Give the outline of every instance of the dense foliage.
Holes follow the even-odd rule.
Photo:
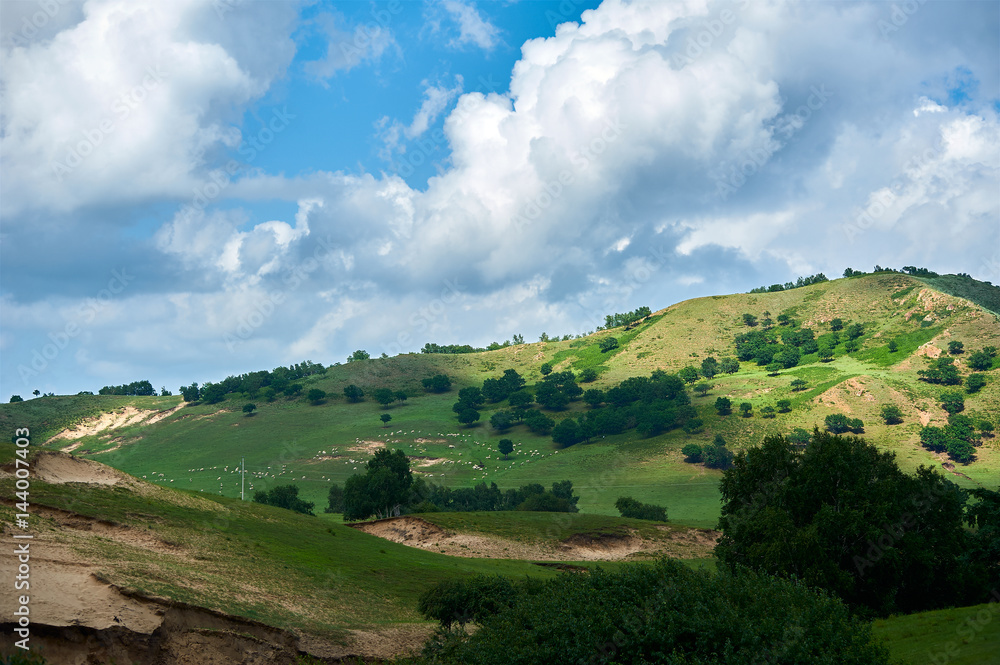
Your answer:
[[[564,665],[619,663],[685,665],[723,663],[730,665],[807,663],[833,665],[879,665],[889,662],[887,650],[874,639],[870,627],[852,616],[841,602],[794,582],[748,572],[736,575],[723,571],[717,575],[692,570],[677,561],[662,560],[653,564],[630,565],[613,572],[598,569],[588,574],[565,573],[546,582],[513,582],[482,576],[466,581],[448,581],[431,589],[420,599],[421,612],[444,623],[472,621],[480,626],[471,636],[464,631],[440,631],[416,662],[471,665]]]
[[[616,501],[615,506],[622,517],[629,518],[666,522],[667,518],[666,508],[658,505],[642,503],[631,497],[619,497]]]
[[[290,484],[289,485],[279,486],[266,491],[259,490],[254,494],[253,501],[259,503],[295,511],[309,515],[314,515],[313,511],[314,503],[305,501],[298,497],[299,490],[297,486]]]
[[[803,452],[781,436],[767,437],[762,444],[738,455],[722,480],[723,509],[718,528],[724,533],[715,551],[721,565],[733,571],[743,566],[765,573],[797,577],[810,585],[829,590],[863,612],[881,615],[980,601],[987,586],[974,567],[957,565],[962,558],[969,556],[970,537],[962,528],[966,492],[934,471],[922,466],[914,477],[901,472],[892,453],[883,453],[860,438],[836,436],[817,431]]]
[[[412,501],[412,511],[417,512],[440,511],[456,512],[524,510],[529,511],[560,512],[578,512],[577,504],[579,497],[574,494],[571,480],[552,483],[551,490],[546,490],[541,484],[533,483],[514,489],[501,490],[495,483],[481,483],[471,488],[452,488],[431,483],[424,483],[422,479],[415,483]]]
[[[754,294],[784,291],[829,281],[827,277],[822,272],[805,277],[800,277],[794,282],[789,282],[782,284],[774,284],[766,287],[764,286],[752,289],[749,293]]]

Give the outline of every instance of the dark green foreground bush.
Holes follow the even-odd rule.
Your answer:
[[[615,572],[567,573],[541,583],[505,583],[493,578],[446,582],[425,594],[421,609],[445,607],[430,600],[448,599],[446,616],[474,621],[481,627],[473,634],[443,629],[430,641],[416,663],[506,665],[629,663],[748,665],[752,663],[831,665],[877,665],[890,662],[886,648],[876,643],[868,624],[851,616],[846,606],[836,599],[798,583],[745,571],[739,574],[694,571],[677,562],[665,560],[652,564],[627,566]],[[468,608],[450,604],[465,599]]]

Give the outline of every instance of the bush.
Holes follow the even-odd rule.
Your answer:
[[[893,405],[883,405],[881,408],[881,415],[886,425],[898,424],[903,421],[901,409],[897,406]]]
[[[747,402],[744,402],[739,405],[741,416],[745,418],[753,416],[752,411],[753,407],[751,403]]]
[[[961,392],[945,392],[940,396],[942,408],[950,414],[958,413],[964,410],[964,398]]]
[[[966,380],[966,392],[969,394],[974,394],[983,388],[986,384],[986,378],[984,374],[976,373],[971,373]]]
[[[787,413],[791,411],[791,400],[785,399],[781,399],[776,402],[777,411],[781,413]]]
[[[622,517],[654,521],[667,522],[667,517],[666,508],[652,504],[644,504],[630,497],[619,497],[616,501],[615,506]]]
[[[327,513],[342,513],[344,510],[344,497],[343,488],[337,484],[333,484],[328,493],[328,507],[323,511]]]
[[[477,594],[471,581],[441,583],[441,590],[421,598],[421,611],[455,621],[476,621],[481,627],[470,635],[463,631],[441,633],[428,643],[418,663],[477,665],[575,665],[579,663],[722,663],[744,665],[762,662],[761,653],[769,654],[767,662],[777,665],[797,663],[837,663],[841,665],[884,665],[889,663],[888,651],[873,635],[871,626],[854,617],[842,603],[801,583],[753,573],[734,575],[724,571],[716,575],[694,570],[677,561],[661,560],[651,564],[628,564],[612,572],[598,568],[587,574],[566,573],[546,582],[495,583]]]
[[[593,368],[586,368],[581,372],[580,377],[580,381],[586,383],[593,382],[598,377],[596,370]]]
[[[706,467],[711,468],[724,470],[730,468],[734,455],[725,445],[725,443],[721,436],[717,435],[713,443],[703,447],[702,452],[703,457]]]
[[[691,463],[698,463],[702,461],[702,446],[692,443],[684,446],[681,452],[685,457],[685,461]]]
[[[605,337],[600,340],[599,345],[601,352],[606,353],[618,348],[619,344],[618,339],[614,337]]]
[[[730,399],[725,397],[718,397],[714,405],[715,408],[720,416],[722,416],[730,414],[732,410],[732,404]]]
[[[449,391],[451,388],[451,381],[449,377],[442,374],[432,376],[422,379],[422,384],[425,390],[437,393],[441,393]]]
[[[291,510],[309,515],[313,515],[313,508],[315,504],[298,498],[298,487],[291,484],[273,488],[267,492],[259,490],[254,494],[253,501],[259,503]]]
[[[306,396],[308,401],[314,405],[318,404],[323,401],[327,397],[326,392],[320,389],[314,388],[310,389]]]

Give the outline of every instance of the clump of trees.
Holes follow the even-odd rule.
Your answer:
[[[104,386],[98,391],[98,395],[144,396],[155,396],[156,392],[149,380],[143,380],[117,386]]]
[[[986,427],[977,427],[971,417],[960,413],[952,413],[948,419],[948,424],[942,427],[934,426],[925,426],[920,431],[920,440],[923,447],[933,452],[946,452],[953,459],[963,464],[968,464],[975,460],[975,449],[981,442],[981,433],[992,433],[992,423],[985,422]]]
[[[865,615],[883,615],[982,602],[1000,572],[1000,560],[990,553],[997,549],[996,535],[1000,522],[1000,511],[987,512],[1000,498],[1000,493],[980,490],[979,503],[968,505],[969,494],[931,468],[922,467],[912,476],[900,471],[892,452],[882,452],[859,437],[846,437],[815,431],[811,445],[802,450],[782,436],[766,437],[763,443],[737,455],[732,468],[724,474],[721,485],[723,504],[719,527],[723,534],[715,551],[722,568],[734,571],[744,568],[767,574],[794,578],[809,586],[828,590]],[[980,523],[987,525],[972,533],[962,523]]]
[[[748,665],[760,662],[762,652],[776,665],[810,662],[835,662],[845,665],[887,665],[890,661],[887,649],[874,637],[870,624],[854,617],[841,601],[809,588],[805,584],[751,572],[710,574],[669,559],[649,564],[633,564],[611,571],[597,568],[584,575],[566,572],[551,580],[508,581],[490,576],[440,582],[424,593],[417,604],[423,615],[447,625],[472,621],[480,627],[474,632],[443,630],[436,633],[415,662],[472,665],[574,665],[578,663],[727,663],[731,665]]]
[[[299,488],[294,483],[273,488],[267,491],[260,490],[256,491],[253,497],[254,502],[295,511],[309,515],[314,515],[313,511],[314,503],[305,501],[298,497]]]
[[[596,328],[599,330],[625,326],[629,327],[643,319],[651,315],[651,309],[647,306],[642,306],[630,312],[606,315],[605,320],[605,326]]]
[[[954,363],[956,359],[946,356],[941,356],[930,363],[928,369],[918,371],[918,375],[922,381],[934,384],[951,385],[961,385],[962,380],[958,370]]]
[[[454,512],[487,511],[509,511],[578,512],[577,504],[579,497],[574,492],[572,482],[568,480],[553,483],[550,490],[537,483],[526,484],[516,489],[501,490],[494,482],[488,485],[484,482],[470,488],[452,488],[431,483],[424,483],[422,478],[414,489],[413,496],[413,512],[445,511]]]
[[[685,458],[685,462],[696,463],[704,462],[707,468],[726,469],[731,465],[734,455],[726,446],[726,442],[720,434],[716,434],[713,441],[703,446],[695,443],[691,443],[684,446],[681,451]]]
[[[616,500],[615,507],[619,512],[622,517],[654,521],[667,522],[667,517],[666,509],[660,505],[642,503],[631,497],[620,497]]]
[[[795,282],[787,282],[783,284],[779,283],[768,286],[763,286],[752,289],[749,293],[754,294],[784,291],[829,281],[827,277],[822,273],[817,274],[804,277],[800,276]]]
[[[438,374],[433,376],[422,379],[422,385],[425,390],[436,393],[441,393],[449,391],[451,388],[451,381],[449,377],[443,374]]]
[[[974,352],[969,355],[966,361],[970,369],[978,371],[987,371],[991,369],[993,361],[997,354],[997,348],[990,346],[984,348]]]
[[[862,420],[858,418],[849,418],[843,414],[832,414],[825,417],[825,426],[828,431],[837,434],[852,432],[856,434],[864,433],[864,425]]]
[[[286,397],[293,397],[301,393],[303,386],[295,382],[306,377],[325,374],[327,370],[325,366],[307,360],[287,367],[279,367],[269,371],[264,370],[229,377],[217,383],[209,382],[200,387],[197,383],[180,387],[179,391],[186,402],[202,401],[213,404],[221,401],[231,394],[242,394],[251,399],[255,399],[262,395],[269,388],[275,392],[271,394],[283,393]]]

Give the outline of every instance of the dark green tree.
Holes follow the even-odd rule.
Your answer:
[[[16,394],[11,396],[9,403],[13,403],[22,402],[24,401],[22,397]]]
[[[606,353],[618,348],[619,344],[618,339],[610,336],[602,338],[599,342],[599,347],[602,353]]]
[[[742,320],[745,325],[749,327],[753,327],[757,325],[757,317],[753,315],[745,312],[742,316]]]
[[[602,404],[605,398],[605,392],[599,389],[587,389],[583,395],[583,400],[592,408],[596,408]]]
[[[362,360],[366,360],[370,358],[370,354],[363,350],[356,350],[348,357],[347,361],[352,362]]]
[[[365,467],[367,472],[363,475],[357,474],[348,479],[344,488],[344,520],[351,521],[364,519],[374,514],[380,518],[399,514],[402,507],[408,503],[410,490],[413,483],[409,460],[401,450],[379,449]]]
[[[787,413],[791,411],[791,400],[787,399],[781,399],[776,401],[776,405],[778,412],[783,413]]]
[[[394,402],[396,398],[394,391],[388,388],[378,388],[373,391],[372,395],[377,402],[382,406],[385,407]]]
[[[350,402],[355,403],[362,401],[364,394],[362,390],[357,386],[353,384],[351,384],[342,389],[345,396]]]
[[[580,377],[580,381],[586,383],[592,382],[597,379],[598,374],[594,368],[586,368],[581,372]]]
[[[770,437],[735,458],[733,468],[725,473],[720,487],[724,501],[719,526],[724,533],[715,551],[721,567],[732,569],[742,566],[767,574],[794,576],[808,586],[827,589],[863,612],[878,615],[939,607],[962,601],[967,578],[958,562],[968,538],[962,527],[964,492],[933,470],[923,467],[912,477],[899,470],[892,453],[884,453],[862,439],[815,432],[812,443],[801,453],[782,437]]]
[[[286,509],[309,515],[314,515],[313,511],[314,503],[304,501],[298,497],[299,488],[291,484],[276,487],[268,491],[258,490],[254,495],[253,500],[255,502]]]
[[[490,424],[492,428],[498,431],[505,431],[511,428],[514,424],[514,417],[509,412],[503,411],[499,411],[490,416]]]
[[[307,395],[307,399],[311,404],[316,405],[322,402],[327,396],[326,392],[320,389],[314,388],[308,391]]]
[[[734,358],[726,357],[721,359],[719,367],[720,371],[729,374],[733,374],[739,372],[739,361]]]
[[[692,383],[698,379],[698,370],[692,366],[688,365],[681,369],[676,375],[686,383]]]
[[[753,416],[752,411],[753,407],[751,403],[747,402],[742,402],[739,406],[741,416],[745,418]]]
[[[685,457],[685,461],[691,463],[698,463],[702,461],[702,446],[694,443],[691,443],[684,446],[681,451]]]
[[[512,408],[523,409],[532,403],[533,399],[530,393],[524,390],[518,390],[510,395],[508,398],[508,402]]]
[[[382,423],[383,423],[383,427],[387,427],[389,422],[391,421],[392,417],[389,413],[382,413],[379,417]]]
[[[830,321],[830,330],[835,332],[843,329],[844,325],[843,320],[839,318],[835,318]]]
[[[422,379],[422,384],[425,389],[437,393],[441,393],[449,391],[451,388],[451,381],[449,377],[443,374],[440,374]]]
[[[761,416],[764,418],[774,418],[776,414],[774,407],[770,406],[766,406],[761,408]]]
[[[951,355],[956,355],[964,353],[964,342],[953,340],[948,342],[948,350]]]
[[[730,414],[732,410],[732,404],[730,399],[726,397],[718,397],[715,402],[714,407],[720,416],[724,416]]]
[[[695,385],[693,389],[698,395],[704,397],[708,393],[712,386],[706,382],[702,382]]]
[[[544,377],[552,372],[552,367],[551,363],[543,363],[540,368],[540,372]]]
[[[615,506],[621,516],[625,518],[640,519],[652,521],[667,522],[667,513],[665,508],[659,505],[642,503],[631,497],[620,497],[615,501]]]
[[[895,353],[898,349],[898,342],[894,339],[890,339],[887,345],[888,351],[891,353]]]
[[[807,385],[807,381],[800,378],[797,378],[791,381],[790,385],[793,391],[801,391],[805,389]]]
[[[992,356],[983,350],[978,350],[969,355],[966,361],[970,369],[978,371],[988,371],[992,366]]]
[[[480,417],[480,412],[473,408],[469,407],[461,410],[458,414],[458,421],[468,427],[471,427],[473,423],[479,421]]]
[[[964,398],[962,393],[955,391],[942,393],[940,397],[942,408],[950,414],[958,413],[964,410]]]
[[[323,511],[327,513],[342,513],[344,510],[344,492],[342,487],[338,484],[332,484],[328,493],[328,507]]]
[[[254,403],[247,403],[242,407],[242,411],[248,416],[252,416],[257,407]]]
[[[986,378],[984,374],[978,373],[971,373],[966,379],[966,390],[969,395],[977,392],[983,388],[986,384]]]
[[[503,454],[505,460],[508,459],[508,455],[514,450],[514,446],[511,439],[503,438],[498,443],[498,448],[499,452]]]
[[[402,403],[406,401],[408,397],[405,391],[397,390],[394,394],[396,400]]]
[[[895,405],[887,405],[889,404],[881,406],[881,415],[886,425],[898,424],[903,421],[901,409]]]
[[[714,357],[710,356],[704,359],[701,364],[701,375],[708,379],[714,378],[720,371],[719,364],[717,360]]]

